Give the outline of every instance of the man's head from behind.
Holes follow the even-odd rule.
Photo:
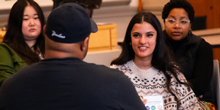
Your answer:
[[[70,52],[75,50],[73,49],[79,49],[87,52],[88,44],[88,38],[91,32],[97,32],[97,26],[95,22],[89,17],[84,8],[77,4],[73,3],[66,3],[61,5],[52,11],[49,16],[46,24],[45,33],[48,36],[45,38],[46,44],[46,55],[47,53],[47,49],[51,49],[55,51],[66,52]],[[74,45],[79,45],[77,46],[72,46]],[[69,48],[67,47],[72,47],[73,48]]]

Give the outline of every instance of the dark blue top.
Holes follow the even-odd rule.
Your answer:
[[[135,89],[130,81],[123,73],[118,70],[109,68],[104,66],[87,63],[83,61],[76,58],[66,58],[62,59],[47,59],[29,66],[16,73],[16,74],[6,80],[3,84],[0,91],[0,109],[3,110],[145,110],[144,104],[141,101]]]

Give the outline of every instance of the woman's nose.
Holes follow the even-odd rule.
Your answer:
[[[147,43],[146,42],[146,39],[143,35],[140,39],[140,43],[143,44]]]
[[[174,28],[180,28],[180,25],[177,21],[174,25]]]
[[[33,19],[30,19],[30,21],[29,25],[32,26],[35,24]]]

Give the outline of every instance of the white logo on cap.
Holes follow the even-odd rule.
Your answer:
[[[54,31],[52,31],[52,35],[50,36],[55,36],[63,39],[67,36],[62,36],[62,34],[56,34],[56,32]]]

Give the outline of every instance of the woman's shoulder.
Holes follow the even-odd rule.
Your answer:
[[[204,39],[202,38],[201,37],[194,34],[190,31],[189,30],[189,34],[187,36],[188,39],[187,42],[191,43],[189,44],[194,43],[192,44],[196,43],[198,44]]]
[[[119,68],[125,67],[126,69],[126,64],[119,65],[115,64],[111,64],[113,65],[110,65],[110,68],[117,69],[121,69]]]
[[[0,48],[1,52],[5,51],[3,52],[12,51],[14,50],[11,48],[9,47],[11,46],[9,46],[5,43],[1,42],[0,44]]]
[[[175,64],[173,64],[174,69],[174,73],[175,72],[178,79],[182,82],[187,82],[187,81],[184,75],[181,71],[179,66]],[[177,81],[177,80],[174,75],[173,73],[172,75],[170,71],[166,72],[173,78],[171,79]]]
[[[130,69],[129,68],[128,64],[132,61],[129,61],[125,63],[120,65],[116,64],[114,64],[110,65],[110,68],[122,70]]]
[[[9,47],[6,43],[2,42],[0,42],[0,47]]]
[[[212,46],[206,41],[202,38],[202,41],[200,43],[198,48],[202,48],[206,47],[210,49],[212,49]]]
[[[0,44],[0,48],[1,52],[9,52],[11,54],[16,54],[16,53],[10,46],[5,43],[1,42]]]
[[[0,51],[0,57],[3,58],[11,58],[15,61],[22,62],[24,62],[20,57],[10,46],[5,43],[1,42],[0,45],[0,49],[1,53]]]

